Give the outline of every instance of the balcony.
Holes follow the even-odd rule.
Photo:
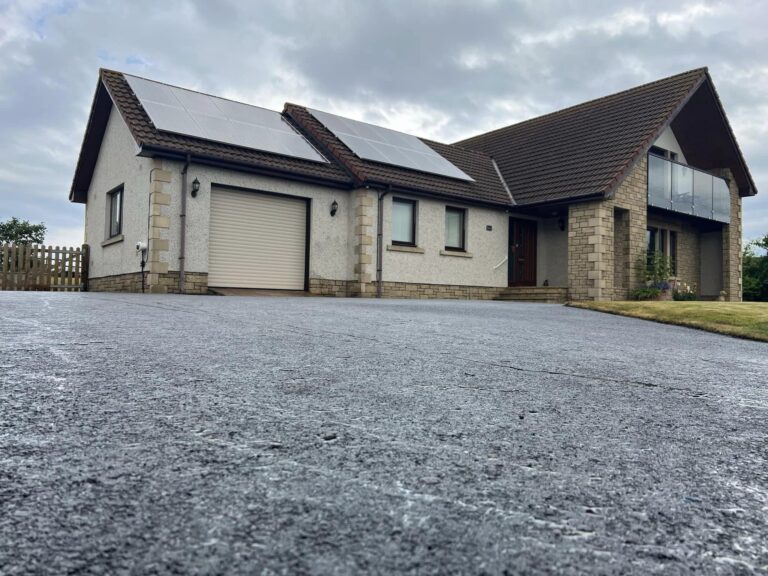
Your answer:
[[[648,205],[725,223],[730,223],[730,193],[727,181],[703,171],[649,153],[648,158]]]

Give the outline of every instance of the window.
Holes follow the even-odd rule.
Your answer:
[[[445,220],[445,250],[465,251],[465,225],[466,209],[451,207],[446,207]]]
[[[654,254],[657,252],[665,256],[669,260],[671,275],[677,275],[677,254],[678,250],[677,241],[677,231],[654,227],[648,227],[646,232],[647,250],[647,265],[652,265]]]
[[[672,151],[656,146],[651,146],[648,153],[665,158],[674,162],[679,162],[679,156],[677,152]]]
[[[392,207],[392,244],[397,245],[416,246],[416,201],[398,198],[393,198]]]
[[[122,233],[122,213],[123,187],[122,185],[109,192],[107,196],[108,202],[108,215],[109,219],[108,234],[108,238],[112,238],[118,236]]]

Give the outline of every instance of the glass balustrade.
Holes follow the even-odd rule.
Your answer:
[[[648,158],[648,205],[726,223],[730,222],[730,192],[726,180],[697,169],[649,153]]]

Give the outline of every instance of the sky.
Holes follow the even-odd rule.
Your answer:
[[[518,2],[427,0],[390,1],[330,0],[227,1],[189,0],[73,1],[0,0],[0,222],[12,216],[47,224],[49,245],[76,245],[83,242],[83,205],[69,203],[68,194],[101,66],[278,110],[290,101],[448,143],[690,69],[707,65],[761,195],[744,201],[744,238],[752,240],[768,232],[768,2],[754,0],[719,2],[524,0]]]

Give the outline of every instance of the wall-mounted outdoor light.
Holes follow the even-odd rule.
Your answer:
[[[191,190],[191,195],[192,197],[196,197],[198,192],[200,189],[200,184],[199,179],[195,178],[192,183]]]
[[[332,217],[335,216],[338,210],[338,202],[335,200],[331,203],[330,214]]]

